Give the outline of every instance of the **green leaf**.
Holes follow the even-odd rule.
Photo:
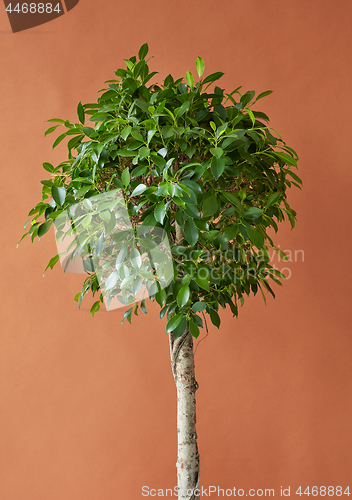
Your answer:
[[[63,187],[52,186],[51,191],[52,198],[53,198],[57,205],[61,206],[60,207],[64,204],[66,196],[66,189]]]
[[[119,272],[116,270],[110,274],[106,280],[105,285],[105,291],[109,290],[114,288],[119,278]]]
[[[51,180],[44,180],[40,181],[44,186],[51,187],[53,184]]]
[[[275,275],[278,276],[283,279],[287,279],[287,277],[280,271],[276,269],[270,269],[269,272],[270,273]]]
[[[142,265],[142,259],[139,251],[136,247],[132,246],[130,254],[132,266],[136,269],[140,269]]]
[[[177,302],[180,308],[181,308],[188,302],[190,295],[190,289],[188,285],[186,284],[181,287],[177,295]]]
[[[150,157],[152,162],[156,165],[157,165],[159,173],[161,173],[163,170],[166,164],[166,160],[161,156],[154,153],[152,153]]]
[[[179,91],[183,94],[187,94],[188,92],[188,86],[184,83],[180,83],[178,86]]]
[[[52,220],[48,220],[39,226],[38,231],[38,235],[39,239],[49,230],[52,223]]]
[[[198,56],[196,62],[196,67],[199,78],[201,77],[204,71],[205,65],[203,59]]]
[[[174,330],[180,323],[183,317],[184,316],[180,313],[177,314],[171,317],[166,326],[166,333],[168,333]]]
[[[194,78],[191,72],[189,71],[186,72],[186,78],[189,86],[192,90],[194,87]]]
[[[267,208],[274,204],[279,200],[282,195],[282,193],[272,193],[269,197],[267,202],[265,206],[265,208]]]
[[[261,216],[263,212],[264,211],[256,207],[251,207],[245,211],[244,216],[246,218],[251,219],[255,219]]]
[[[91,313],[94,318],[94,314],[98,311],[99,311],[100,307],[100,300],[98,301],[96,301],[92,306],[90,310]]]
[[[55,125],[57,126],[53,126],[47,129],[44,134],[46,136],[56,130],[57,127],[61,125]]]
[[[212,153],[211,154],[217,158],[221,158],[221,156],[222,156],[224,152],[222,148],[217,147],[215,148],[210,148],[210,150],[208,150]]]
[[[163,224],[164,219],[166,212],[166,207],[164,201],[161,201],[161,202],[157,204],[154,210],[154,215],[156,220],[162,224]]]
[[[195,245],[198,239],[199,234],[198,229],[195,225],[193,219],[188,217],[184,225],[184,234],[186,239],[191,246]]]
[[[291,156],[286,153],[280,152],[275,151],[275,155],[279,157],[282,160],[288,165],[297,167],[297,161]]]
[[[178,110],[176,114],[177,117],[180,117],[186,112],[190,105],[190,101],[185,101],[180,108],[177,108]],[[186,149],[185,147],[184,149]]]
[[[128,166],[123,172],[121,178],[124,185],[126,188],[129,185],[130,181],[130,174]]]
[[[252,100],[255,94],[255,91],[247,91],[240,99],[240,101],[244,107]]]
[[[127,90],[131,96],[135,91],[136,91],[139,85],[138,85],[137,81],[132,78],[128,78],[123,80],[122,85],[123,89]],[[113,97],[113,96],[114,95],[110,96]]]
[[[183,317],[180,323],[173,331],[173,336],[174,340],[182,336],[186,329],[187,324],[187,320],[186,317]]]
[[[125,140],[126,140],[128,136],[131,132],[132,129],[131,126],[127,126],[122,130],[121,134],[120,134],[124,141]]]
[[[186,250],[186,248],[187,247],[183,246],[176,245],[171,248],[171,251],[173,255],[179,256],[184,254]]]
[[[217,312],[213,309],[209,309],[209,314],[212,322],[218,329],[220,325],[220,318]]]
[[[128,310],[124,312],[122,321],[120,322],[123,323],[126,318],[129,323],[131,323],[131,318],[133,310],[133,308],[132,308],[128,309]]]
[[[32,225],[29,231],[29,233],[31,236],[31,240],[33,243],[35,236],[36,238],[37,234],[39,226],[37,222],[36,224]]]
[[[292,148],[288,146],[285,143],[285,146],[283,146],[283,150],[284,149],[287,151],[292,153],[294,157],[298,158],[297,152]]]
[[[213,215],[217,212],[218,208],[218,202],[217,197],[213,194],[211,194],[206,197],[203,202],[202,206],[202,210],[203,216],[209,216]]]
[[[144,140],[143,136],[142,135],[139,130],[138,128],[137,131],[134,127],[131,131],[131,134],[134,139],[140,142],[143,142]]]
[[[224,172],[225,168],[225,163],[223,158],[218,158],[220,157],[213,156],[211,163],[211,171],[216,181],[217,180],[218,180],[222,173]],[[217,148],[215,149],[219,149],[221,148]]]
[[[147,314],[147,309],[145,305],[145,299],[142,299],[140,306],[143,313]]]
[[[243,213],[243,207],[240,200],[236,196],[231,193],[225,192],[223,192],[223,193],[226,198],[233,206],[237,207],[240,212]]]
[[[164,304],[166,299],[166,293],[165,289],[163,289],[159,291],[155,294],[155,299],[161,308]],[[166,308],[168,307],[167,305]]]
[[[98,261],[100,260],[104,242],[104,237],[103,232],[98,239],[97,242],[96,246],[95,251]]]
[[[177,195],[180,196],[180,194],[179,190],[183,191],[189,196],[187,197],[192,197],[195,203],[197,198],[193,197],[193,193],[191,194],[189,187],[181,182],[179,182],[176,189],[177,189]],[[183,192],[181,196],[185,196],[183,194]]]
[[[143,159],[149,156],[150,152],[150,149],[148,147],[144,146],[139,149],[139,155],[140,159]]]
[[[53,146],[53,150],[66,136],[67,134],[66,132],[64,133],[57,137],[57,138],[54,142],[52,148]]]
[[[57,122],[61,124],[64,124],[65,122],[66,121],[61,119],[55,118],[53,119],[46,120],[49,122]]]
[[[84,137],[84,135],[79,135],[72,138],[72,139],[68,141],[67,146],[69,150],[70,151],[75,148],[77,149],[77,147],[81,142]]]
[[[264,236],[259,232],[252,228],[250,225],[246,224],[246,227],[248,236],[254,245],[258,248],[264,248]]]
[[[266,280],[267,279],[262,279],[261,283],[262,283],[264,287],[273,297],[275,300],[275,294]]]
[[[237,224],[232,225],[234,226],[227,227],[223,233],[223,238],[222,238],[224,242],[227,242],[234,239],[238,233],[239,229]]]
[[[198,219],[199,217],[199,212],[195,205],[190,205],[186,204],[186,205],[184,208],[184,212],[189,216],[192,218],[194,218]]]
[[[138,54],[138,56],[140,60],[145,59],[146,56],[148,52],[149,48],[147,43],[144,43],[140,48]]]
[[[196,315],[198,314],[193,313],[192,315],[192,319],[197,326],[203,328],[203,321],[200,316]]]
[[[285,261],[288,261],[289,260],[285,252],[278,248],[274,248],[275,252],[279,254],[281,258]]]
[[[93,206],[91,202],[88,198],[87,198],[83,200],[83,206],[88,210],[92,210],[93,208]]]
[[[131,173],[131,177],[134,178],[143,175],[147,170],[147,166],[139,166],[135,168],[134,168]]]
[[[260,99],[268,95],[269,95],[274,91],[269,90],[267,91],[265,91],[259,94],[256,99],[255,102],[256,102]]]
[[[201,186],[196,182],[191,180],[186,179],[182,179],[182,184],[184,184],[190,188],[194,193],[199,193],[199,194],[203,193]]]
[[[199,329],[198,327],[193,320],[190,320],[189,323],[189,329],[191,334],[194,338],[198,338],[199,334]]]
[[[247,111],[250,118],[252,122],[253,128],[255,125],[255,117],[252,110],[248,108],[247,107]]]
[[[196,122],[200,122],[206,118],[209,114],[209,111],[206,109],[201,109],[194,117],[194,118]]]
[[[288,174],[289,175],[299,183],[302,184],[302,180],[294,173],[288,170],[286,170],[286,174]]]
[[[172,125],[166,125],[161,128],[161,133],[164,138],[168,138],[174,135],[175,133],[174,129]]]
[[[101,122],[109,118],[113,118],[111,117],[113,116],[107,113],[99,112],[94,114],[88,119],[92,122],[96,121],[99,122],[99,121]]]
[[[83,106],[81,102],[81,100],[78,104],[77,109],[77,113],[79,120],[82,124],[84,124],[85,118],[85,114]]]
[[[90,214],[89,214],[82,220],[82,224],[85,229],[89,229],[88,228],[91,223],[92,219],[92,215]]]
[[[137,196],[143,193],[147,188],[148,187],[144,184],[139,184],[133,191],[131,195],[131,197]]]
[[[203,238],[210,242],[214,241],[219,235],[219,231],[217,230],[210,230],[203,234]]]
[[[18,248],[18,246],[21,242],[23,239],[24,238],[28,235],[26,234],[29,234],[29,230],[28,232],[23,234],[20,240],[17,244],[16,248]]]
[[[87,136],[89,137],[95,133],[95,129],[91,127],[84,127],[83,129],[83,133]]]
[[[75,199],[77,199],[81,196],[83,195],[91,189],[91,185],[87,185],[79,189],[75,192]]]
[[[202,82],[203,84],[216,81],[224,75],[224,72],[216,72],[207,76]]]
[[[218,128],[216,132],[216,136],[217,138],[224,133],[228,125],[228,123],[226,122],[219,127]]]
[[[192,306],[193,311],[200,312],[205,310],[207,305],[204,301],[199,301],[195,303]]]
[[[43,164],[43,168],[47,171],[51,173],[54,172],[54,168],[52,164],[47,162],[44,162]]]
[[[158,150],[157,153],[164,158],[165,158],[165,155],[166,157],[168,151],[167,148],[162,148]]]
[[[199,276],[197,275],[196,274],[193,278],[194,281],[202,288],[208,291],[209,293],[210,289],[209,283],[207,279]]]

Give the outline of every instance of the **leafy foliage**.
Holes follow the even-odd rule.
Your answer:
[[[300,187],[301,180],[292,169],[297,167],[297,155],[269,125],[269,117],[253,108],[259,100],[272,92],[264,91],[256,97],[254,91],[240,92],[241,86],[229,93],[215,84],[212,91],[207,91],[224,73],[217,72],[202,78],[205,62],[198,56],[196,63],[198,80],[187,70],[185,83],[183,78],[175,79],[169,74],[160,85],[148,83],[157,72],[150,72],[147,59],[148,45],[143,44],[137,56],[125,60],[126,68],[115,71],[117,79],[108,81],[96,103],[77,104],[78,123],[53,118],[46,135],[63,126],[64,130],[54,142],[53,148],[67,138],[68,159],[55,167],[47,162],[42,165],[51,175],[51,179],[42,181],[42,200],[28,213],[31,218],[29,233],[32,240],[47,233],[54,219],[80,201],[117,188],[122,190],[132,224],[161,227],[165,230],[172,246],[174,278],[171,284],[150,296],[161,306],[160,317],[168,316],[166,331],[178,338],[188,326],[193,337],[197,337],[203,324],[201,314],[208,313],[213,324],[220,327],[219,307],[229,306],[234,316],[238,314],[238,303],[243,304],[245,295],[256,294],[259,289],[274,294],[268,278],[279,284],[284,276],[270,265],[269,248],[277,249],[268,233],[268,229],[278,230],[278,223],[287,217],[293,229],[297,213],[288,204],[286,190],[292,186]],[[93,269],[86,268],[87,276],[82,289],[75,298],[80,304],[85,293],[99,291],[99,285]],[[95,239],[102,250],[112,224]],[[124,318],[131,322],[132,310],[137,314],[138,304],[125,311]],[[102,295],[92,307],[92,314],[99,310]],[[46,266],[52,268],[59,259],[56,255]],[[141,301],[141,310],[146,313],[145,301]]]

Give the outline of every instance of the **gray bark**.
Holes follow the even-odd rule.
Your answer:
[[[187,330],[179,339],[174,340],[171,331],[170,336],[170,350],[172,367],[176,385],[177,393],[177,418],[178,448],[177,471],[179,492],[178,497],[179,500],[198,500],[200,496],[196,496],[199,485],[199,456],[197,443],[196,424],[196,404],[195,393],[198,387],[195,377],[193,345],[193,338]]]

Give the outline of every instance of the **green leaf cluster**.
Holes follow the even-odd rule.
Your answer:
[[[298,156],[269,125],[269,116],[255,108],[258,101],[272,92],[265,91],[256,96],[253,90],[241,93],[239,87],[229,93],[216,84],[224,73],[216,72],[203,77],[205,64],[199,56],[196,61],[196,76],[188,70],[184,77],[175,79],[170,73],[160,84],[150,82],[157,73],[150,70],[147,59],[148,45],[144,43],[136,56],[125,59],[125,68],[116,69],[115,79],[107,81],[96,103],[77,104],[78,123],[55,118],[46,135],[60,127],[64,130],[53,143],[54,148],[67,139],[68,158],[56,167],[47,162],[42,165],[52,176],[42,182],[42,200],[29,212],[30,224],[29,234],[32,240],[47,233],[54,219],[74,205],[93,196],[118,188],[122,190],[132,224],[160,227],[165,230],[172,246],[174,273],[174,282],[150,296],[161,306],[160,318],[167,317],[166,331],[178,337],[188,328],[194,337],[198,336],[206,312],[216,327],[220,326],[219,307],[229,307],[235,317],[238,313],[238,307],[250,293],[267,292],[275,296],[268,279],[278,284],[283,276],[270,265],[268,250],[276,247],[268,232],[272,227],[277,233],[279,222],[287,219],[293,229],[297,215],[287,202],[287,189],[293,186],[300,187],[302,182],[296,172]],[[87,267],[88,276],[77,299],[80,303],[85,293],[98,291],[99,287],[93,270]],[[131,320],[132,311],[137,312],[137,305],[126,311],[124,318]],[[100,243],[103,249],[108,233],[102,232]],[[101,300],[93,305],[92,314],[98,310]]]

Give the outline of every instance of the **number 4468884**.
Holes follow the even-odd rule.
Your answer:
[[[59,2],[55,6],[50,3],[23,3],[21,4],[17,3],[13,9],[11,3],[6,7],[6,11],[10,13],[40,13],[38,14],[45,13],[54,13],[52,12],[60,13],[61,11]]]
[[[310,488],[309,485],[303,492],[301,486],[297,489],[296,494],[302,496],[302,495],[323,496],[334,496],[351,495],[349,489],[349,485],[345,490],[340,486],[323,486],[317,487],[319,486],[314,486]]]

